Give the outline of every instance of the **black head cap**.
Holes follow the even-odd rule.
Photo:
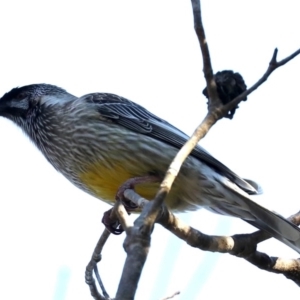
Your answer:
[[[26,115],[29,109],[37,103],[42,96],[47,95],[53,96],[61,94],[66,94],[66,91],[56,86],[47,84],[34,84],[26,86],[18,87],[13,89],[9,92],[3,95],[3,96],[0,100],[0,115],[6,117],[10,119],[14,119],[16,117],[22,117]]]
[[[11,91],[3,95],[3,96],[0,100],[0,102],[5,101],[12,99],[21,99],[28,96],[33,97],[40,96],[48,94],[50,95],[53,94],[53,95],[61,93],[65,93],[67,92],[63,89],[53,85],[47,84],[31,84],[33,85],[28,85],[26,86],[13,88]]]

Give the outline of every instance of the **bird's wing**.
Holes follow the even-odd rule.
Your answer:
[[[131,101],[117,95],[106,93],[94,93],[83,96],[82,99],[87,102],[95,104],[99,113],[113,122],[129,129],[161,141],[179,149],[183,146],[189,137],[184,133],[169,123],[153,114],[141,106]],[[243,190],[249,194],[258,194],[259,192],[257,188],[253,182],[248,182],[240,177],[212,156],[205,150],[201,146],[197,145],[190,155],[194,156],[222,175],[226,177],[239,186]]]

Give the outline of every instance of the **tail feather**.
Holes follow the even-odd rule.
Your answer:
[[[251,220],[243,219],[252,225],[260,229],[264,230],[268,232],[274,237],[280,241],[287,245],[299,253],[300,253],[300,229],[295,225],[283,217],[276,213],[271,211],[248,198],[240,194],[239,200],[239,204],[243,207],[247,206],[252,217]]]
[[[299,253],[300,253],[300,229],[295,225],[280,215],[265,208],[259,205],[253,201],[247,198],[247,203],[250,209],[251,213],[256,220],[244,220],[259,229],[264,230],[271,234],[274,237],[287,245]]]
[[[243,178],[246,182],[252,186],[256,191],[255,195],[258,195],[263,194],[263,190],[261,186],[259,184],[252,180]]]
[[[277,213],[273,212],[253,201],[250,197],[227,180],[220,181],[221,184],[233,194],[233,198],[231,204],[227,202],[223,202],[219,207],[220,209],[219,213],[222,211],[227,214],[234,216],[238,215],[240,218],[261,230],[265,230],[278,240],[284,243],[299,253],[300,253],[300,229],[295,225]],[[247,180],[251,185],[254,184],[251,180]]]

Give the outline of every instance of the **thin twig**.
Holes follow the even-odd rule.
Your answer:
[[[209,98],[209,108],[214,106],[218,106],[222,104],[217,92],[217,87],[214,78],[213,70],[211,61],[210,56],[207,40],[205,34],[204,27],[202,23],[201,5],[199,0],[192,0],[193,13],[194,21],[194,27],[200,46],[202,55],[203,63],[203,69],[204,75],[206,82]]]
[[[85,276],[85,280],[88,285],[90,289],[91,294],[95,300],[109,300],[110,298],[104,287],[104,286],[100,278],[97,267],[97,263],[101,260],[101,254],[104,246],[108,239],[110,235],[110,233],[106,228],[101,235],[94,250],[92,257],[86,268]],[[95,281],[93,277],[93,271],[96,270],[96,276],[103,294],[103,296],[98,292],[97,287]]]
[[[180,291],[178,291],[172,294],[172,295],[162,299],[162,300],[166,300],[171,299],[180,294]]]
[[[117,217],[121,224],[124,230],[126,231],[130,230],[133,226],[133,222],[131,221],[127,212],[123,204],[119,201],[115,204],[115,205],[113,209],[115,212],[117,216]]]
[[[142,197],[133,190],[132,189],[128,189],[124,191],[124,195],[126,198],[127,199],[131,199],[129,200],[138,206],[138,207],[142,208],[146,205],[145,204],[149,203],[149,200],[146,199]]]
[[[298,226],[300,225],[300,211],[295,214],[289,217],[288,220],[294,224]]]
[[[255,90],[268,79],[268,78],[272,73],[274,71],[278,68],[282,66],[300,54],[300,49],[299,49],[289,56],[282,60],[278,62],[277,61],[277,55],[278,51],[277,47],[274,51],[267,70],[261,78],[252,86],[244,92],[227,104],[222,107],[222,115],[226,115],[228,111],[229,111],[236,107],[245,97],[246,96],[250,94]]]
[[[103,295],[105,299],[109,300],[111,299],[106,291],[106,290],[103,283],[101,278],[99,272],[97,265],[97,263],[94,267],[94,272],[97,279],[99,285],[102,291]]]

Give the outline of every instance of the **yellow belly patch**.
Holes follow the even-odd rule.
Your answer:
[[[150,174],[147,172],[141,166],[141,173],[137,173],[136,171],[129,171],[131,169],[127,162],[128,169],[125,164],[114,164],[113,168],[101,163],[97,163],[90,166],[79,176],[83,184],[98,198],[104,201],[112,204],[115,200],[116,193],[121,185],[127,180],[134,177],[144,176]],[[151,200],[155,195],[159,186],[159,183],[148,183],[144,184],[140,184],[135,187],[136,192],[143,197],[149,200]]]

